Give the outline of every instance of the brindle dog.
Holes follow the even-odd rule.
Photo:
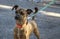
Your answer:
[[[36,35],[37,39],[40,39],[39,33],[36,22],[35,23],[34,16],[30,22],[28,21],[27,20],[27,16],[34,11],[30,9],[27,9],[19,8],[19,6],[17,5],[14,6],[13,6],[12,10],[15,10],[16,16],[15,15],[16,23],[16,27],[14,29],[14,39],[29,39],[30,36],[32,32]],[[37,13],[38,9],[37,7],[33,8],[35,9],[35,12],[33,13]]]

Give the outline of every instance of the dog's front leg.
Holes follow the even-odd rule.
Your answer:
[[[26,35],[26,39],[29,39],[29,35]]]
[[[34,32],[35,36],[36,34],[37,39],[40,39],[40,35],[37,27],[36,27],[33,32]]]
[[[14,39],[18,39],[17,33],[17,29],[15,27],[14,32]]]
[[[16,32],[14,35],[14,39],[18,39]]]

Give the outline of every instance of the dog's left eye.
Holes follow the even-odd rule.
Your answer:
[[[19,12],[15,11],[16,14]]]
[[[22,15],[24,15],[24,13],[22,12],[19,13]]]

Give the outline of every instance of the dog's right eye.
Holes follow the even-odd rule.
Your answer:
[[[14,12],[17,13],[17,11]]]
[[[19,12],[15,11],[16,14]]]
[[[22,12],[19,13],[22,15],[24,15],[24,13]]]

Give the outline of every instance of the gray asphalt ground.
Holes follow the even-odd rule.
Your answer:
[[[51,16],[47,15],[42,14],[44,13],[40,13],[38,14],[37,14],[36,18],[36,22],[37,22],[40,33],[40,38],[43,39],[60,39],[60,18],[58,17]],[[15,25],[15,21],[14,16],[15,15],[14,11],[13,11],[6,9],[0,8],[0,39],[13,39],[13,30]],[[26,8],[30,8],[32,9],[36,6],[40,9],[44,7],[40,7],[39,3],[38,5],[36,4],[32,4],[32,2],[28,2],[24,1],[23,3],[21,0],[21,2],[17,0],[0,0],[0,4],[13,6],[13,5],[17,4],[21,6],[22,7]],[[52,12],[59,13],[60,15],[60,8],[54,7],[49,7],[44,10],[44,11],[48,12]],[[36,38],[33,33],[30,38],[32,39],[36,39]]]

